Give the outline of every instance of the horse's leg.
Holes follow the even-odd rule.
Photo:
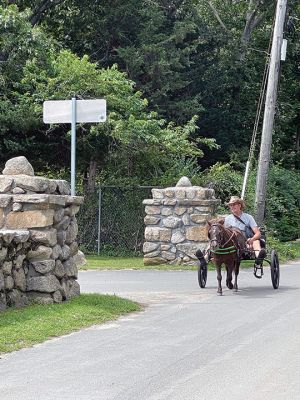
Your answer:
[[[226,285],[230,290],[233,289],[232,278],[232,272],[228,267],[227,272]]]
[[[221,295],[222,295],[222,287],[221,283],[222,279],[221,269],[221,265],[217,264],[216,266],[217,272],[218,288],[217,293]]]
[[[235,263],[235,275],[234,286],[233,286],[236,293],[238,290],[238,286],[237,281],[239,272],[240,262],[238,259]]]
[[[230,264],[226,264],[227,277],[226,280],[226,285],[229,289],[233,289],[232,278],[232,265]]]

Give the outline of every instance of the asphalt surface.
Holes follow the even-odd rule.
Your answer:
[[[272,289],[270,271],[266,268],[264,278],[258,281],[250,270],[244,270],[240,273],[238,294],[225,289],[223,297],[216,294],[216,272],[209,272],[207,286],[204,290],[198,287],[196,272],[188,271],[91,271],[81,272],[79,276],[82,292],[96,292],[113,294],[139,301],[145,305],[144,311],[128,315],[113,322],[93,327],[26,349],[3,356],[0,362],[0,400],[29,400],[39,398],[43,400],[84,400],[241,400],[300,400],[300,285],[299,280],[300,264],[295,263],[281,268],[281,282],[279,290]]]

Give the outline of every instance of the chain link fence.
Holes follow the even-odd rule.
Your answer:
[[[141,254],[144,240],[144,218],[145,214],[144,207],[142,203],[144,199],[151,198],[151,191],[152,187],[148,186],[129,187],[101,186],[98,191],[85,197],[85,201],[77,215],[77,219],[79,228],[78,240],[83,251],[87,253],[116,255],[121,254]]]

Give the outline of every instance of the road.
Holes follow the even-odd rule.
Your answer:
[[[199,289],[197,282],[196,273],[191,271],[88,271],[80,273],[79,280],[83,292],[112,293],[139,301],[145,305],[144,311],[125,316],[114,322],[92,327],[36,346],[6,355],[0,361],[0,400],[32,400],[38,398],[45,400],[232,400],[300,400],[300,285],[299,280],[300,264],[295,263],[281,268],[281,284],[278,290],[272,289],[270,273],[266,268],[263,279],[257,280],[250,269],[241,271],[239,282],[240,291],[236,294],[226,289],[223,296],[216,295],[216,272],[209,272],[206,289]]]

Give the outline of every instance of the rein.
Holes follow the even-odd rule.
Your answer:
[[[229,238],[224,244],[220,244],[220,246],[224,246],[222,247],[220,247],[214,250],[210,249],[211,253],[219,255],[224,255],[234,253],[238,251],[234,245],[228,247],[224,247],[225,246],[231,241],[235,234],[232,230],[231,232],[232,232]],[[223,229],[230,232],[230,231],[225,228]],[[219,225],[214,225],[217,226]]]

